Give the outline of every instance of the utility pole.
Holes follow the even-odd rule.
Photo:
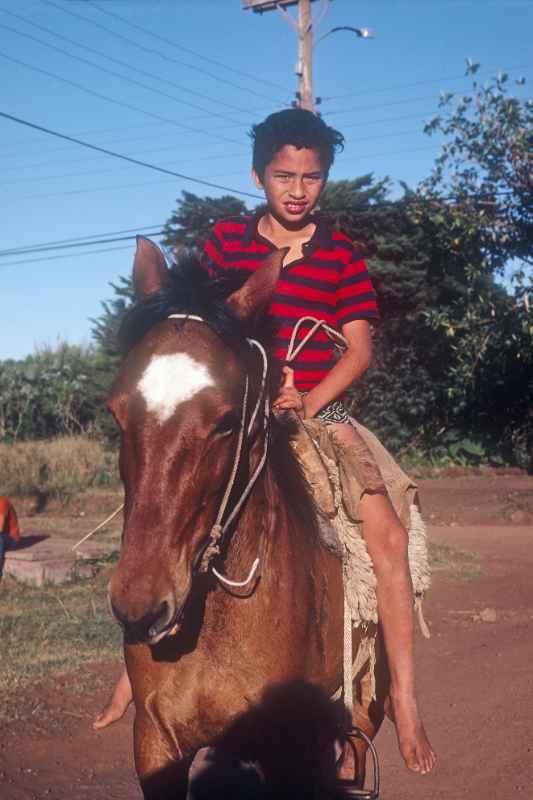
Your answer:
[[[296,32],[298,37],[298,61],[295,67],[295,72],[298,77],[298,90],[293,105],[314,112],[313,87],[313,46],[331,34],[341,31],[348,31],[363,39],[373,39],[373,32],[368,28],[357,28],[349,26],[340,26],[332,28],[324,33],[314,42],[314,31],[319,28],[320,24],[326,15],[332,0],[322,0],[316,20],[313,20],[311,4],[315,0],[241,0],[241,6],[243,10],[252,10],[258,14],[277,9]],[[298,16],[297,20],[290,14],[286,7],[298,5]],[[316,99],[316,103],[320,104],[320,99]]]
[[[299,43],[297,73],[299,81],[298,95],[299,107],[313,112],[312,66],[313,46],[312,14],[311,9],[311,0],[299,0],[298,7],[298,39]]]
[[[295,105],[313,112],[312,62],[313,58],[313,24],[311,4],[315,0],[241,0],[242,10],[250,9],[257,13],[263,13],[267,11],[276,10],[280,11],[289,23],[296,31],[298,38],[298,61],[295,67],[295,72],[298,78],[298,88]],[[298,21],[286,10],[286,6],[298,5]],[[332,0],[323,0],[325,10]]]

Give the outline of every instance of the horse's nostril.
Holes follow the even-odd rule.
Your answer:
[[[171,615],[169,612],[169,605],[167,601],[163,601],[153,616],[148,632],[148,636],[151,638],[157,635],[163,630],[170,620]]]
[[[135,617],[123,608],[118,608],[116,603],[111,603],[111,611],[124,630],[127,643],[137,643],[150,641],[170,627],[174,619],[176,607],[173,597],[170,593],[159,605],[143,614]]]

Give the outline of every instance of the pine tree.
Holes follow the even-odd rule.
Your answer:
[[[181,197],[177,202],[177,207],[165,225],[163,243],[173,251],[181,247],[190,247],[200,248],[207,239],[214,225],[218,220],[229,217],[243,215],[247,210],[245,205],[241,200],[228,195],[218,198],[205,197],[201,198],[190,192],[183,191]]]

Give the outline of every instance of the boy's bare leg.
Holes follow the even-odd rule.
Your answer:
[[[93,723],[93,729],[98,730],[106,727],[122,718],[133,698],[131,685],[128,674],[125,667],[115,687],[111,698],[102,711],[98,714]]]
[[[436,762],[436,756],[430,744],[419,714],[415,690],[413,640],[413,594],[408,562],[408,534],[400,522],[386,494],[366,492],[362,498],[359,507],[363,535],[374,566],[377,582],[376,590],[379,616],[383,632],[391,680],[389,714],[395,724],[400,752],[409,769],[424,774],[432,770]],[[360,445],[357,432],[349,425],[333,424],[335,441],[343,448],[355,444]]]
[[[387,496],[365,494],[361,500],[360,511],[363,524],[363,535],[376,572],[378,611],[383,631],[391,678],[390,700],[392,716],[395,724],[400,752],[410,770],[424,774],[432,770],[436,762],[436,756],[430,744],[419,714],[415,691],[414,673],[412,591],[407,555],[407,533],[399,521]]]

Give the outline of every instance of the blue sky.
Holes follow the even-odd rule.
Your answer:
[[[0,111],[164,167],[245,192],[256,192],[249,178],[249,147],[246,133],[252,123],[288,104],[295,90],[296,35],[278,11],[259,15],[243,11],[236,0],[0,0]],[[502,70],[529,79],[521,95],[531,97],[533,2],[525,0],[332,0],[320,32],[339,25],[370,26],[377,38],[366,42],[342,31],[318,43],[314,56],[314,94],[323,98],[321,109],[326,120],[346,134],[346,148],[333,170],[331,178],[347,178],[370,172],[414,185],[429,173],[439,142],[423,135],[423,124],[436,110],[440,90],[465,91],[464,67],[467,56],[482,64],[482,80]],[[86,150],[0,118],[0,250],[77,237],[160,225],[168,218],[182,189],[213,196],[223,193]],[[130,271],[133,246],[128,242],[63,253],[66,257],[14,264],[37,256],[1,257],[0,358],[22,358],[39,346],[90,342],[90,317],[100,314],[100,301],[113,296],[108,283]],[[321,0],[312,4],[318,13]]]

